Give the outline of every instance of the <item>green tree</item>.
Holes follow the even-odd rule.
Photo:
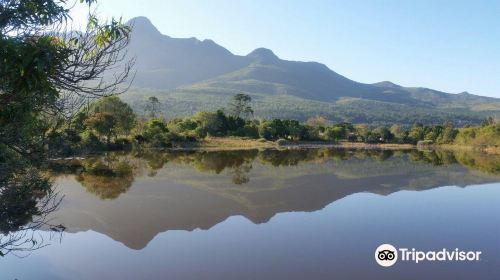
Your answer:
[[[274,120],[261,122],[259,126],[259,136],[268,140],[276,140],[279,138],[288,138],[289,134],[287,134],[287,128],[283,120],[279,119],[272,119]]]
[[[129,28],[113,18],[108,24],[100,24],[97,18],[89,12],[89,24],[84,32],[71,32],[64,27],[70,25],[70,10],[65,7],[67,1],[59,0],[14,0],[0,2],[0,51],[1,55],[0,72],[0,144],[26,158],[37,158],[43,151],[45,135],[48,131],[63,124],[89,100],[93,98],[117,93],[117,85],[126,80],[133,62],[123,62],[123,71],[114,75],[115,79],[103,81],[104,74],[117,62],[124,58],[123,51],[129,40]],[[80,0],[89,7],[94,4],[95,0]],[[102,81],[97,83],[91,81]]]
[[[490,116],[486,118],[482,121],[481,125],[483,126],[483,127],[495,124],[496,121],[495,120],[492,116]]]
[[[423,125],[419,123],[416,123],[411,129],[408,136],[414,144],[421,140],[424,140],[425,135],[425,131]]]
[[[369,138],[370,132],[368,127],[369,126],[365,124],[355,125],[356,136],[357,135],[359,139],[359,141],[366,142],[368,141],[368,136]]]
[[[403,128],[403,127],[397,124],[393,124],[390,129],[390,133],[394,136],[396,142],[400,143],[404,143],[406,139],[406,132]]]
[[[376,139],[376,141],[381,142],[386,142],[391,141],[393,136],[392,135],[390,131],[384,124],[373,129],[372,134]]]
[[[245,118],[251,116],[254,112],[251,106],[250,105],[251,100],[252,100],[250,96],[246,94],[238,94],[234,95],[233,100],[230,104],[230,114],[236,118],[245,117]]]
[[[95,113],[86,119],[85,125],[96,132],[100,137],[105,137],[108,145],[110,144],[111,137],[116,134],[117,123],[117,119],[111,114],[107,112],[99,112]]]
[[[136,116],[132,108],[126,103],[120,100],[120,98],[116,96],[107,97],[101,98],[96,101],[90,105],[89,114],[100,113],[107,113],[113,116],[116,122],[115,127],[115,133],[123,135],[127,135],[136,124]]]
[[[204,136],[209,135],[214,136],[220,133],[224,125],[223,120],[221,117],[221,111],[219,112],[197,112],[193,118],[198,124],[198,128],[200,136]]]
[[[343,128],[338,126],[334,126],[336,127],[326,127],[324,135],[326,140],[333,141],[337,141],[343,138],[344,138],[345,134]]]
[[[178,136],[175,132],[170,132],[168,128],[163,119],[157,118],[152,118],[147,121],[145,125],[145,130],[143,131],[143,135],[144,139],[150,146],[155,147],[162,148],[172,146],[171,141],[177,140]]]
[[[442,132],[437,139],[437,142],[441,144],[448,144],[453,143],[458,133],[458,130],[454,128],[453,124],[451,123],[446,123]]]
[[[301,140],[307,137],[306,133],[307,135],[306,129],[299,121],[295,120],[285,120],[284,119],[283,124],[285,126],[286,138],[291,138],[291,140]]]
[[[146,107],[146,110],[149,111],[149,116],[153,118],[155,118],[157,115],[159,111],[161,103],[159,101],[157,97],[153,96],[152,96],[148,98],[148,103]]]

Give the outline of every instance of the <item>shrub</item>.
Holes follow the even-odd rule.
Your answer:
[[[242,136],[245,136],[250,138],[254,138],[254,139],[259,137],[259,133],[257,125],[253,124],[248,124],[244,126],[242,130],[243,131]]]
[[[268,122],[262,122],[260,126],[258,128],[259,136],[267,140],[273,140],[275,136],[276,132],[276,131],[272,125]]]
[[[343,131],[342,127],[327,127],[325,130],[324,135],[324,139],[328,141],[337,141],[342,138],[343,138],[344,134],[344,129]]]
[[[99,139],[92,131],[84,131],[81,135],[84,148],[90,151],[99,151],[104,150],[105,146]]]

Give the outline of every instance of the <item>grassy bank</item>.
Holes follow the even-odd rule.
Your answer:
[[[279,144],[276,142],[263,139],[254,139],[242,137],[207,137],[197,142],[187,143],[180,143],[179,147],[174,149],[192,149],[215,150],[230,150],[253,149],[281,148],[290,149],[315,148],[323,148],[327,147],[338,148],[367,149],[398,150],[416,149],[416,146],[411,144],[374,144],[354,142],[342,142],[320,141],[289,141]]]

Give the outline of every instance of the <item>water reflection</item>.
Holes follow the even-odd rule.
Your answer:
[[[15,170],[8,168],[0,168],[0,256],[4,256],[10,253],[23,257],[28,255],[33,251],[44,247],[50,243],[50,240],[46,240],[36,233],[39,230],[48,230],[56,232],[62,232],[65,227],[61,224],[55,224],[47,217],[56,210],[61,202],[62,198],[58,193],[53,190],[51,182],[39,173],[39,171],[33,168],[22,168]]]
[[[125,156],[121,156],[114,154],[112,154],[96,158],[87,159],[82,161],[82,168],[75,177],[77,181],[91,193],[102,199],[116,199],[121,194],[126,192],[131,186],[134,180],[134,165]]]
[[[465,152],[455,153],[440,151],[401,151],[309,149],[305,150],[254,150],[211,152],[205,151],[147,152],[131,154],[113,153],[90,159],[72,161],[68,168],[61,168],[65,163],[56,163],[51,173],[67,197],[54,219],[67,227],[68,232],[77,232],[91,230],[105,234],[133,249],[143,249],[158,233],[170,230],[181,230],[208,229],[232,216],[241,215],[255,223],[265,223],[278,213],[294,211],[313,211],[318,210],[335,201],[355,193],[367,192],[385,195],[402,190],[424,190],[447,185],[465,186],[499,181],[500,158]]]

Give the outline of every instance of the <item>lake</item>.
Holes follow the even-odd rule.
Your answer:
[[[500,279],[500,157],[469,152],[352,150],[344,149],[191,151],[112,153],[92,158],[54,161],[45,173],[52,179],[55,192],[43,215],[35,213],[28,224],[40,222],[41,226],[33,230],[22,228],[18,231],[2,232],[0,245],[12,250],[0,260],[0,279]],[[375,259],[375,249],[384,242],[397,247],[427,251],[450,250],[481,251],[481,259],[470,261],[423,261],[418,263],[399,260],[391,267],[380,267]],[[20,236],[17,243],[5,244],[13,236]]]

